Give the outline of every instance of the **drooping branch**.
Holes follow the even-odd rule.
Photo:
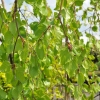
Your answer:
[[[12,54],[13,60],[13,64],[14,62],[14,55],[17,42],[19,35],[19,31],[17,22],[16,18],[17,6],[17,0],[15,0],[14,3],[14,11],[12,17],[15,22],[16,26],[16,29],[18,34],[15,41],[13,50]]]
[[[61,0],[60,8],[58,16],[58,18],[62,27],[65,37],[66,37],[66,33],[62,22],[61,19],[61,12],[62,8],[63,0]]]
[[[13,50],[13,62],[14,60],[14,55],[17,42],[19,37],[20,37],[21,40],[24,45],[24,40],[20,35],[18,25],[16,17],[17,7],[17,0],[15,0],[14,4],[15,6],[14,7],[14,11],[12,16],[14,21],[15,21],[15,22],[17,33],[18,34],[16,38]]]
[[[58,18],[60,22],[63,32],[63,33],[65,37],[65,46],[66,44],[70,52],[71,50],[72,52],[72,45],[68,40],[68,36],[66,35],[66,31],[63,23],[61,19],[61,12],[62,8],[63,0],[61,0],[60,9],[58,14]]]

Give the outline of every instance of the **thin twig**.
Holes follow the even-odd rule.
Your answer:
[[[80,32],[83,32],[88,30],[92,27],[88,27],[88,28]]]
[[[95,97],[100,96],[100,91],[99,94],[98,94],[93,98],[97,98]]]
[[[64,34],[65,38],[66,37],[66,33],[62,22],[59,14],[58,18],[59,16],[60,23],[62,27]]]
[[[30,13],[39,21],[40,21],[34,14],[34,13],[28,10],[22,9],[20,9],[20,11],[24,11],[25,13],[25,11]]]
[[[58,16],[59,19],[64,33],[65,37],[66,37],[65,29],[64,28],[63,24],[61,20],[61,16],[60,18],[61,14],[62,7],[63,1],[63,0],[61,0],[60,8]]]
[[[14,3],[14,10],[12,15],[13,21],[15,19],[17,10],[17,0],[15,0]]]
[[[29,26],[27,20],[25,16],[20,9],[19,7],[19,10],[23,17],[27,23],[28,27]]]
[[[21,13],[27,24],[26,27],[28,28],[29,25],[25,16],[20,9],[19,7],[19,12]],[[26,29],[26,30],[28,34],[28,29]]]
[[[66,45],[68,41],[68,36],[66,36],[66,32],[63,24],[61,20],[61,12],[62,8],[63,0],[61,0],[60,8],[58,16],[58,18],[62,27],[63,32],[65,37],[66,37]]]
[[[41,34],[40,38],[37,40],[40,40],[42,36],[44,36],[47,31],[48,31],[51,26],[49,25],[45,31],[44,30],[43,34]]]

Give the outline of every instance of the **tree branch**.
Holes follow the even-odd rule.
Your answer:
[[[17,42],[19,35],[19,31],[17,21],[15,18],[15,22],[18,35],[17,35],[16,39],[13,50],[13,62],[14,60],[14,55]]]
[[[62,9],[62,5],[64,0],[61,0],[60,9],[59,14],[60,14]]]
[[[12,17],[14,20],[16,15],[17,9],[17,0],[15,0],[14,3],[14,10],[12,16]]]
[[[1,2],[4,9],[5,7],[4,0],[1,0]]]
[[[65,37],[66,37],[66,44],[68,41],[68,36],[66,36],[66,32],[63,24],[61,20],[61,12],[62,8],[63,0],[61,0],[60,8],[58,16],[58,18],[62,27],[63,32]]]

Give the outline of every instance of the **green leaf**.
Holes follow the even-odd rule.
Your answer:
[[[4,35],[5,43],[7,44],[11,44],[9,43],[13,42],[13,36],[10,31],[7,31]]]
[[[34,22],[30,24],[31,29],[34,31],[36,31],[38,27],[39,23],[40,22]]]
[[[24,83],[25,82],[24,71],[25,70],[23,66],[20,67],[19,65],[18,68],[16,70],[16,76],[17,80],[18,80],[22,83]]]
[[[18,99],[19,93],[18,94],[18,89],[16,88],[12,90],[12,94],[13,98]]]
[[[52,13],[52,9],[51,11],[50,7],[47,7],[48,13],[48,17],[50,17]]]
[[[100,49],[100,42],[90,33],[93,32],[98,32],[99,15],[97,13],[90,15],[92,16],[88,16],[88,11],[91,12],[95,10],[98,12],[100,8],[99,2],[100,0],[91,0],[92,4],[89,9],[83,10],[83,16],[76,16],[79,11],[82,10],[82,6],[85,0],[51,0],[51,3],[56,3],[55,10],[51,9],[52,8],[48,1],[49,0],[17,0],[17,5],[20,10],[15,11],[14,6],[12,8],[9,12],[1,6],[0,9],[0,74],[0,100],[13,100],[11,99],[17,100],[21,100],[25,99],[30,100],[36,99],[37,100],[43,100],[60,99],[64,100],[64,96],[63,92],[66,92],[73,96],[74,100],[93,100],[95,92],[97,93],[100,89],[99,83],[100,79],[98,75],[99,74],[98,70],[99,68],[100,62],[95,63],[92,61],[96,59],[94,57],[91,53],[92,48],[96,52],[98,61],[100,59],[99,55]],[[92,31],[90,31],[87,29],[82,31],[80,28],[88,19],[88,23],[93,25],[91,28]],[[88,37],[88,42],[84,45],[84,39],[81,39],[82,34],[83,36],[84,31],[89,31],[84,33]],[[16,68],[12,68],[12,64],[10,63],[9,54],[14,54],[14,58],[12,58],[13,61]],[[71,52],[68,49],[67,42],[71,42],[73,48]],[[12,87],[8,92],[3,91],[5,87],[9,86],[12,85]],[[95,84],[84,84],[86,79],[89,83],[95,82]],[[88,96],[83,92],[88,92],[90,96]],[[66,74],[70,80],[66,80]],[[89,79],[88,75],[94,75]],[[12,18],[12,16],[14,13],[16,17]],[[32,9],[26,9],[29,7],[30,5]],[[60,85],[66,86],[64,88],[60,86]],[[21,7],[24,3],[25,7]],[[63,39],[68,38],[68,41]],[[80,17],[82,21],[81,24]],[[19,25],[16,25],[16,21],[17,23]],[[74,82],[77,84],[75,86]]]
[[[93,26],[92,29],[94,32],[97,32],[98,28],[97,26]]]
[[[35,2],[36,1],[30,0],[24,0],[29,3]]]
[[[20,37],[21,36],[24,38],[26,38],[26,34],[27,34],[25,29],[24,26],[21,26],[19,29],[20,33]]]
[[[14,76],[11,81],[11,83],[15,88],[18,82],[18,79],[17,81],[16,76]]]
[[[38,66],[33,66],[35,67],[30,67],[29,72],[29,74],[32,76],[30,77],[34,77],[33,78],[37,76],[39,72],[38,70]]]
[[[17,41],[15,49],[15,51],[21,51],[23,48],[23,43],[21,39],[19,38]]]
[[[50,86],[50,82],[46,81],[44,81],[45,86]]]
[[[8,61],[4,61],[0,67],[0,70],[6,72],[10,70],[11,66],[9,62]]]
[[[76,86],[75,85],[74,96],[76,99],[76,100],[80,100],[79,99],[80,96],[79,96],[81,93],[78,87]]]
[[[73,28],[77,28],[77,24],[74,20],[71,24]]]
[[[61,11],[62,16],[65,17],[66,17],[66,11],[67,10],[63,9]]]
[[[73,2],[73,0],[67,0],[68,5],[69,4],[72,4]]]
[[[0,56],[5,53],[5,50],[3,45],[0,45]]]
[[[35,32],[34,30],[34,33],[37,39],[39,38],[44,34],[46,33],[44,33],[46,30],[46,26],[42,24],[38,26],[36,30]]]
[[[42,96],[43,97],[45,96],[44,91],[44,89],[42,88],[40,89],[39,89],[35,91],[38,95],[38,100],[42,100]],[[43,99],[43,100],[44,100],[45,99]]]
[[[84,11],[82,18],[83,21],[87,16],[87,11],[88,10]]]
[[[28,46],[26,44],[25,47],[22,51],[21,54],[21,58],[24,63],[27,59],[28,55]]]
[[[9,55],[13,50],[14,46],[13,42],[10,44],[5,45],[7,55]]]
[[[82,6],[84,0],[76,0],[75,3],[76,6]]]
[[[19,55],[20,54],[16,53],[14,55],[14,62],[17,63],[21,60],[19,60]]]
[[[82,63],[82,66],[86,69],[88,69],[89,65],[88,67],[88,60],[84,60]]]
[[[36,52],[40,60],[41,59],[42,60],[44,58],[45,54],[43,46],[40,44],[40,47],[39,44],[36,48]]]
[[[0,98],[1,100],[5,100],[6,98],[6,94],[7,96],[6,92],[4,92],[1,88],[0,90]]]
[[[66,64],[69,60],[70,62],[71,56],[71,55],[67,48],[65,48],[60,51],[61,63],[64,64]]]
[[[0,15],[0,27],[2,24],[2,17]]]
[[[20,94],[22,90],[22,85],[20,84],[18,85],[14,88],[13,88],[11,92],[12,92],[12,95],[14,99],[18,99]]]
[[[9,25],[9,29],[12,34],[15,35],[16,31],[16,25],[14,21],[12,21]]]
[[[48,9],[44,6],[40,8],[40,13],[45,16],[49,15],[48,14]]]
[[[83,84],[85,79],[84,80],[84,76],[83,73],[79,73],[78,76],[78,84],[81,85]]]
[[[0,10],[0,12],[2,16],[1,17],[4,22],[7,18],[7,15],[6,10],[2,7]]]
[[[38,64],[38,59],[36,55],[32,55],[34,56],[31,56],[30,63],[31,66],[37,66]]]
[[[85,77],[86,73],[86,70],[83,66],[81,67],[80,68],[80,72],[84,74]]]
[[[12,70],[8,71],[6,73],[6,78],[8,83],[10,83],[11,82],[13,78],[13,74]]]
[[[20,8],[21,4],[22,6],[23,0],[18,0],[18,5]]]
[[[70,76],[75,75],[76,70],[78,69],[77,58],[74,59],[70,62],[72,62],[72,66],[70,68]]]
[[[8,30],[8,25],[5,23],[2,27],[2,33],[5,34]]]

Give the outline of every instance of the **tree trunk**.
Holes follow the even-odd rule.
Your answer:
[[[65,91],[65,100],[70,100],[70,94]]]

